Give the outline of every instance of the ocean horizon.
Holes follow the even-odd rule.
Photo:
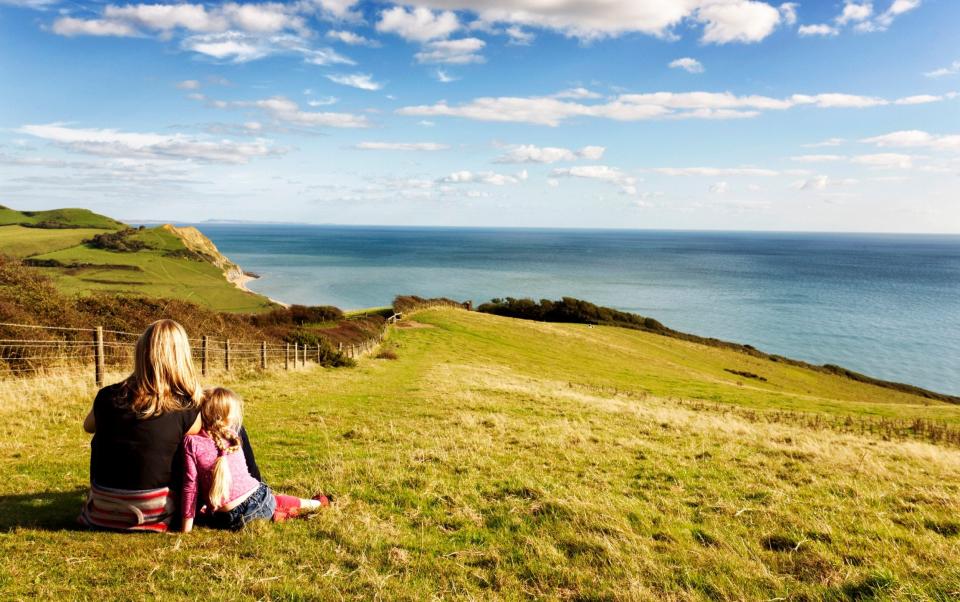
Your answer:
[[[955,394],[960,388],[960,235],[912,234],[539,228],[261,224],[194,222],[231,259],[260,278],[247,284],[250,289],[284,302],[355,309],[389,305],[396,295],[443,296],[480,303],[495,297],[555,298],[570,296],[654,318],[674,329],[755,346],[765,351],[816,363],[838,364],[870,375]]]

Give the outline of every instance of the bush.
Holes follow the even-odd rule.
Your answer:
[[[128,228],[123,230],[98,234],[84,242],[90,247],[118,252],[134,252],[148,248],[150,247],[141,240],[132,238],[132,235],[137,233],[136,229]]]
[[[314,306],[292,305],[286,308],[279,308],[263,314],[258,314],[251,316],[251,321],[257,326],[293,325],[302,326],[306,324],[343,320],[344,314],[339,308],[332,306]]]

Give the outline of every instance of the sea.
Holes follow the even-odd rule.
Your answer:
[[[287,303],[336,306],[351,309],[389,305],[396,295],[442,296],[479,303],[495,297],[557,298],[570,296],[654,318],[674,329],[755,346],[762,350],[819,364],[834,363],[876,377],[913,384],[950,394],[960,394],[960,235],[782,233],[547,229],[218,224],[196,224],[226,255],[260,278],[248,284],[250,289]]]

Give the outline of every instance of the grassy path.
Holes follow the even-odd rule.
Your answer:
[[[896,442],[747,420],[734,412],[694,410],[669,398],[702,398],[745,407],[790,407],[813,411],[938,417],[956,422],[960,409],[774,364],[753,366],[770,380],[742,387],[724,368],[746,369],[754,359],[635,332],[516,321],[452,310],[435,310],[415,316],[424,327],[395,329],[391,341],[399,360],[363,359],[355,369],[313,369],[231,382],[248,399],[248,424],[267,480],[279,491],[305,495],[324,489],[337,495],[336,507],[311,520],[278,525],[260,524],[238,534],[201,530],[189,536],[132,536],[71,530],[86,480],[87,440],[78,427],[93,392],[79,381],[49,382],[26,391],[0,385],[0,598],[140,599],[145,596],[291,600],[566,599],[679,600],[771,600],[956,599],[960,594],[960,540],[960,451],[914,442]]]

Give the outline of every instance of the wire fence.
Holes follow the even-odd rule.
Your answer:
[[[97,385],[102,387],[106,371],[132,368],[138,333],[105,329],[101,327],[82,328],[0,322],[4,338],[0,338],[0,379],[24,377],[66,369],[88,368]],[[329,350],[325,342],[311,343],[266,341],[247,341],[203,336],[190,339],[192,358],[204,375],[222,371],[283,368],[288,370],[306,366],[308,362],[319,364],[323,362]],[[395,322],[399,316],[394,314],[384,323],[377,333],[360,341],[331,343],[333,349],[347,358],[358,358],[374,350],[385,338],[387,325]]]

